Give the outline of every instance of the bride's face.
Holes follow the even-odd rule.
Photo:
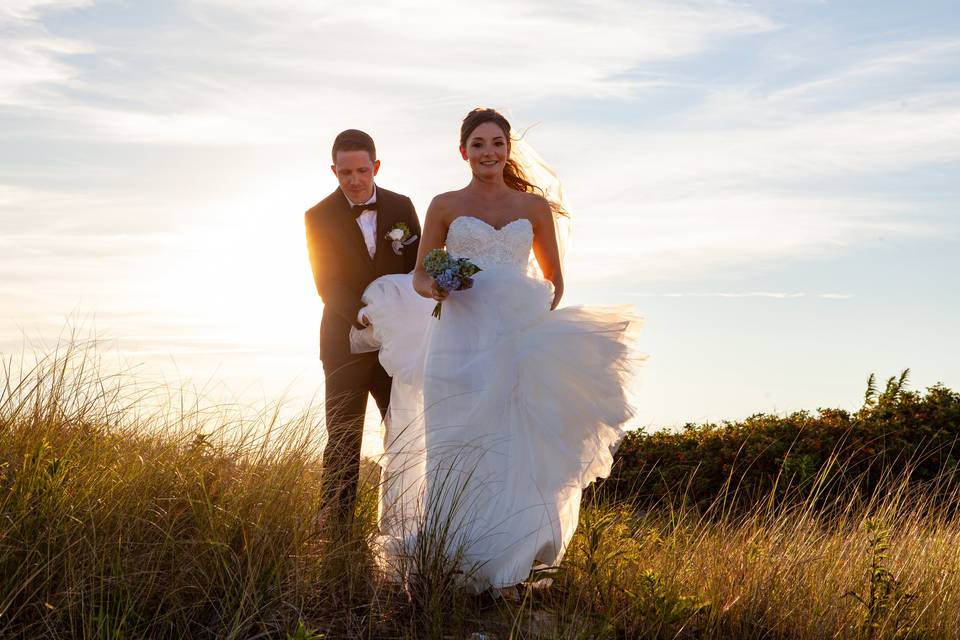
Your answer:
[[[477,126],[468,136],[465,147],[460,148],[463,159],[469,162],[473,174],[482,178],[492,178],[502,174],[509,155],[509,141],[503,130],[493,122],[487,122]]]

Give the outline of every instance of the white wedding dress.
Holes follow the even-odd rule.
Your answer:
[[[380,348],[379,360],[394,379],[385,433],[381,498],[381,558],[399,573],[417,572],[417,565],[443,558],[463,573],[465,585],[474,590],[512,585],[527,580],[533,565],[558,565],[576,527],[582,489],[595,479],[607,476],[632,410],[627,400],[627,378],[636,360],[631,349],[633,331],[641,324],[629,307],[562,307],[551,312],[552,287],[531,265],[532,225],[524,218],[497,229],[473,216],[460,216],[451,223],[445,245],[451,255],[468,258],[481,267],[472,289],[454,292],[443,303],[441,319],[430,317],[435,302],[414,292],[411,274],[383,276],[370,284],[363,297],[372,326],[363,334]]]

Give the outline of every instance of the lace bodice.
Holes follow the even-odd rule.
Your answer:
[[[468,258],[483,269],[499,265],[516,267],[522,269],[527,267],[533,239],[532,225],[528,219],[522,218],[513,221],[498,229],[478,218],[471,216],[459,216],[450,224],[446,241],[447,250],[452,256]]]

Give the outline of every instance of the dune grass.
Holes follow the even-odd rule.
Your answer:
[[[722,498],[703,510],[678,491],[651,508],[594,495],[582,509],[580,526],[560,568],[545,575],[554,583],[548,588],[523,590],[520,603],[508,603],[458,590],[449,565],[439,562],[414,585],[399,586],[380,573],[369,545],[376,533],[377,467],[367,464],[354,528],[333,537],[320,516],[322,422],[315,408],[282,422],[274,410],[250,414],[228,407],[149,402],[128,375],[106,375],[98,365],[95,348],[74,342],[30,365],[7,360],[0,398],[0,637],[55,638],[593,638],[957,638],[960,633],[960,498],[951,482],[910,483],[908,473],[888,478],[866,497],[854,492],[819,501],[815,481],[798,500],[760,502],[751,510],[728,511]]]

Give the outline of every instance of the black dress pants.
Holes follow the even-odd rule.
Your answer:
[[[386,415],[392,380],[380,364],[377,352],[350,356],[348,360],[329,364],[324,361],[325,387],[325,415],[328,438],[323,455],[323,486],[324,508],[329,525],[348,525],[352,520],[356,502],[360,465],[360,456],[363,426],[368,394],[372,394],[382,417]]]

